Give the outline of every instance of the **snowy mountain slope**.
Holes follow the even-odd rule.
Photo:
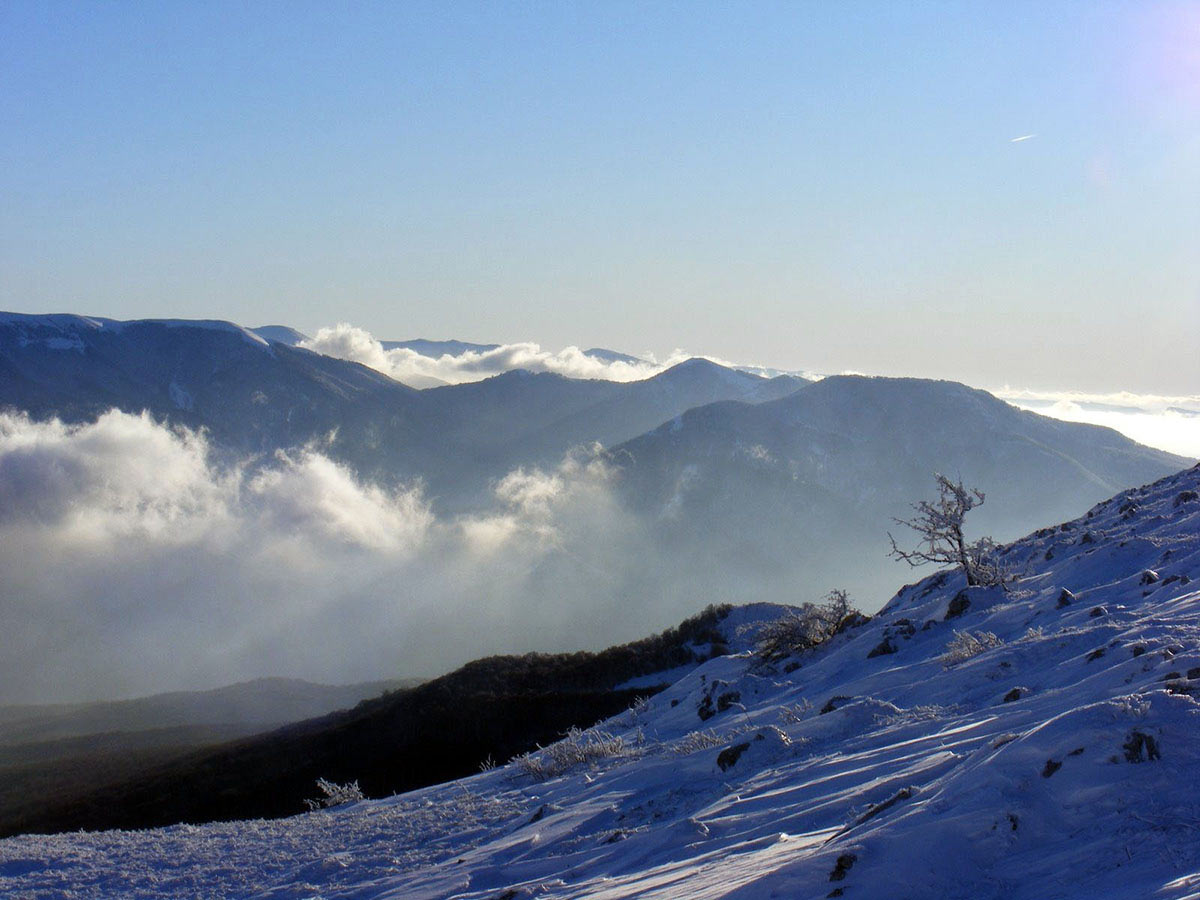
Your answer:
[[[288,346],[295,346],[303,341],[309,340],[309,336],[289,326],[281,325],[268,325],[250,329],[254,333],[270,342],[282,343]]]
[[[816,649],[769,668],[747,653],[709,661],[642,706],[521,761],[458,782],[279,821],[11,839],[0,843],[0,889],[10,896],[384,897],[476,900],[530,897],[648,898],[896,897],[997,898],[1179,898],[1200,896],[1200,741],[1200,466],[1105,501],[1080,519],[1035,533],[1006,548],[1005,559],[1017,578],[1008,589],[964,589],[961,575],[940,573],[901,590],[877,617]],[[951,653],[969,631],[985,649]],[[560,769],[543,780],[528,774],[539,767]]]

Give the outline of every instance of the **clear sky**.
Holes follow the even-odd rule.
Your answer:
[[[345,319],[386,338],[424,337],[699,352],[771,366],[953,377],[976,384],[1196,394],[1200,378],[1200,3],[572,3],[0,3],[0,308],[26,312],[70,311],[118,317],[223,317],[247,324],[286,323],[307,331]]]

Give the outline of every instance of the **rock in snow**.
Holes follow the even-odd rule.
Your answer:
[[[538,767],[517,762],[457,782],[285,819],[123,832],[19,837],[0,842],[0,895],[10,897],[462,898],[805,898],[809,897],[1134,898],[1200,896],[1200,595],[1190,582],[1200,571],[1200,504],[1174,501],[1200,486],[1200,466],[1105,502],[1088,513],[1086,544],[1064,529],[1045,530],[1013,544],[1004,556],[1019,577],[986,603],[972,603],[948,624],[943,613],[964,586],[961,576],[941,574],[905,588],[872,620],[795,659],[802,665],[767,667],[748,652],[711,660],[641,707],[596,726],[603,741],[578,733],[542,752],[562,762],[582,747],[602,747],[551,779],[533,780]],[[738,695],[700,723],[695,711],[718,683],[720,695]],[[949,643],[973,649],[946,658]],[[895,652],[868,655],[887,639]],[[963,642],[963,634],[996,638]]]

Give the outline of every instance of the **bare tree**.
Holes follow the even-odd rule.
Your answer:
[[[993,561],[995,544],[989,537],[968,543],[963,532],[963,520],[970,510],[983,504],[986,495],[977,489],[964,487],[961,480],[955,482],[941,474],[934,474],[940,497],[935,501],[921,501],[913,505],[916,515],[913,519],[895,519],[896,522],[917,532],[921,540],[915,550],[900,549],[890,531],[888,536],[892,546],[890,555],[915,567],[928,563],[957,566],[964,571],[969,586],[998,584],[1004,581],[1003,571]]]

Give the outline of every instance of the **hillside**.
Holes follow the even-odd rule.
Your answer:
[[[1200,465],[1150,485],[1122,492],[1074,521],[1043,529],[1004,549],[1014,580],[1008,587],[965,590],[960,573],[941,572],[900,590],[879,615],[818,648],[770,666],[746,652],[708,661],[639,708],[510,765],[446,785],[287,819],[141,832],[21,837],[0,842],[0,888],[97,896],[168,893],[193,883],[216,895],[426,898],[566,897],[892,897],[1129,898],[1193,896],[1200,879],[1200,846],[1194,841],[1200,723],[1200,471]]]
[[[738,641],[737,625],[746,621],[745,610],[730,619],[726,608],[712,608],[659,635],[596,653],[539,654],[481,659],[434,680],[362,702],[353,709],[323,716],[221,746],[157,759],[145,754],[137,771],[117,770],[107,784],[70,782],[28,803],[0,803],[0,834],[32,830],[147,826],[218,819],[288,815],[300,810],[316,778],[358,779],[369,794],[383,795],[470,774],[485,758],[504,759],[551,740],[568,727],[585,726],[628,706],[635,698],[659,691],[675,676]],[[99,753],[108,749],[94,736],[89,744]]]

